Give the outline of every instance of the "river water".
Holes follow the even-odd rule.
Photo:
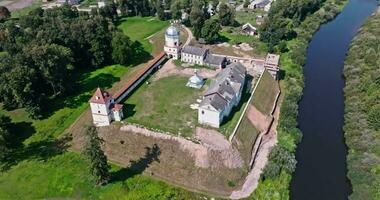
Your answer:
[[[343,93],[344,81],[342,77],[344,61],[346,53],[353,38],[363,23],[373,12],[377,8],[377,4],[376,0],[351,0],[340,15],[332,21],[322,26],[320,30],[314,35],[308,47],[306,64],[304,68],[305,82],[305,87],[303,93],[303,97],[299,105],[299,126],[303,134],[303,138],[297,149],[296,158],[298,162],[296,171],[293,177],[290,190],[290,195],[292,200],[334,200],[347,199],[349,194],[350,188],[346,176],[346,148],[342,129],[343,125],[344,103]]]

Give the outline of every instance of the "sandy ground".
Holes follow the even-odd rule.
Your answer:
[[[261,135],[257,140],[259,143],[261,139],[261,143],[255,156],[256,156],[255,161],[254,159],[253,167],[246,178],[244,183],[242,187],[238,190],[233,191],[230,196],[231,199],[240,199],[249,197],[254,191],[257,187],[259,182],[261,173],[268,161],[268,157],[271,150],[277,143],[277,130],[278,120],[280,111],[278,107],[274,114],[274,120],[269,133],[265,135]],[[252,152],[255,154],[255,151]]]
[[[11,11],[12,11],[24,8],[29,6],[33,4],[36,0],[11,0],[7,1],[0,1],[0,6],[5,6]]]
[[[172,59],[171,59],[167,61],[160,70],[156,72],[153,78],[153,80],[158,80],[162,78],[174,75],[178,75],[188,77],[194,75],[195,70],[192,68],[182,68],[178,67],[174,64]],[[197,73],[200,77],[208,79],[211,79],[215,77],[219,72],[219,70],[199,69],[197,69]]]

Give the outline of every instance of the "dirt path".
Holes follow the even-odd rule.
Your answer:
[[[183,46],[185,46],[189,45],[191,41],[192,41],[194,37],[192,32],[188,27],[184,26],[182,27],[187,31],[188,35],[188,37],[186,41]]]
[[[0,1],[0,6],[5,6],[11,11],[22,9],[26,7],[30,6],[37,0],[18,0],[14,1],[10,0],[9,1],[5,0],[7,1]]]
[[[274,121],[270,131],[267,135],[262,135],[262,142],[257,153],[255,161],[252,169],[249,173],[241,189],[233,191],[229,198],[234,199],[240,199],[249,197],[254,191],[257,187],[259,182],[261,173],[267,163],[269,154],[271,150],[277,143],[277,131],[276,131],[278,123],[279,113],[279,108],[277,108],[274,114]]]

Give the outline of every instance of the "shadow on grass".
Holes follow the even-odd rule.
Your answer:
[[[124,110],[123,108],[124,114],[124,118],[127,119],[134,116],[136,113],[135,109],[136,105],[134,104],[132,104],[124,103]]]
[[[123,168],[111,174],[111,183],[121,181],[123,181],[129,178],[131,178],[138,174],[140,174],[146,170],[150,165],[153,161],[160,162],[159,158],[158,158],[161,153],[161,151],[158,145],[156,144],[155,144],[151,147],[146,147],[146,151],[145,156],[135,161],[131,161],[130,163],[131,163],[130,167],[126,168]]]
[[[72,140],[72,136],[67,136],[59,139],[52,139],[52,138],[45,140],[41,141],[33,142],[27,145],[21,144],[23,143],[17,145],[17,148],[12,148],[6,161],[3,166],[3,170],[7,170],[22,161],[27,160],[31,160],[46,161],[50,158],[61,154],[65,152],[69,146],[68,142]]]

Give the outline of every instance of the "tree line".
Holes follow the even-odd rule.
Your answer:
[[[352,185],[353,191],[349,199],[379,199],[380,195],[380,153],[379,149],[380,139],[380,61],[380,15],[378,14],[369,18],[351,44],[350,49],[346,58],[344,69],[344,76],[346,81],[346,85],[344,89],[345,103],[344,128],[346,145],[348,146],[348,154],[347,158],[348,172],[348,177]]]
[[[98,68],[110,63],[128,64],[138,57],[137,52],[141,52],[141,45],[131,40],[113,25],[112,20],[103,10],[96,14],[81,13],[67,5],[61,7],[47,10],[37,9],[17,20],[8,20],[0,24],[0,52],[4,52],[0,56],[0,100],[6,108],[11,109],[24,107],[32,118],[39,118],[43,111],[42,107],[47,101],[72,92],[73,82],[70,78],[73,73],[80,69]]]

